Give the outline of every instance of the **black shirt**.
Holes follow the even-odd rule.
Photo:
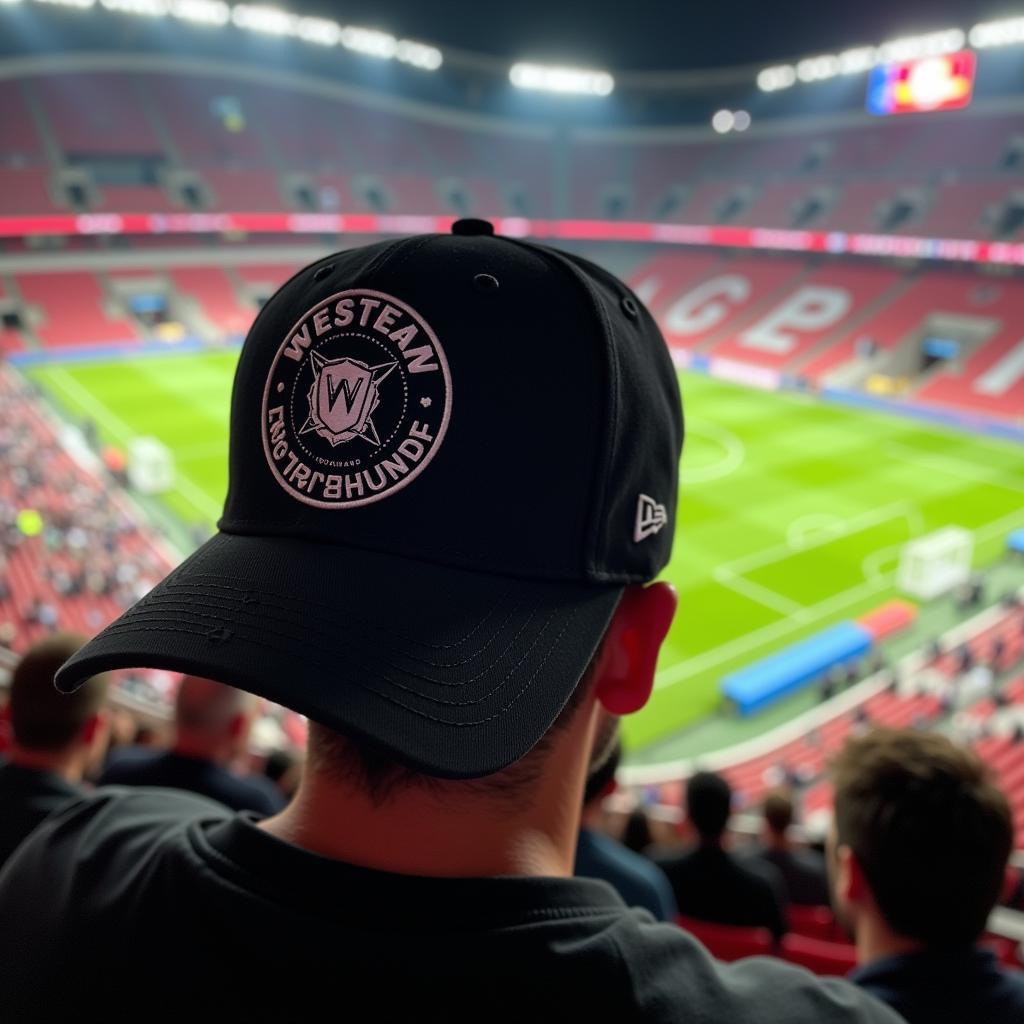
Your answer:
[[[256,776],[243,778],[208,760],[183,756],[172,751],[151,751],[141,747],[116,752],[108,763],[99,781],[99,785],[121,785],[174,788],[200,794],[223,804],[233,810],[253,810],[264,816],[272,815],[284,806],[285,800],[270,781]]]
[[[50,814],[83,795],[85,790],[55,773],[3,762],[0,766],[0,869],[25,838]]]
[[[829,906],[830,897],[824,858],[813,850],[792,849],[782,850],[758,846],[742,856],[754,866],[769,864],[777,871],[783,882],[789,902],[803,906]]]
[[[705,921],[729,925],[768,928],[777,939],[787,932],[784,890],[778,875],[768,866],[755,868],[718,846],[700,846],[684,854],[656,858],[656,862],[666,875],[673,889],[680,914]]]
[[[896,1009],[911,1024],[1020,1024],[1024,1019],[1024,973],[1000,967],[992,951],[969,947],[952,951],[924,952],[890,957],[859,968],[850,974],[850,979]]]
[[[109,789],[52,816],[22,847],[0,879],[0,1018],[20,1023],[66,1019],[71,1005],[77,1020],[193,1019],[199,1005],[205,1018],[226,1021],[358,1020],[475,1022],[601,1020],[749,1024],[899,1024],[890,1011],[842,980],[820,981],[800,969],[759,957],[737,965],[719,965],[679,927],[655,923],[645,911],[627,908],[607,884],[591,879],[514,877],[469,879],[402,876],[356,867],[304,851],[257,829],[252,814],[231,814],[199,797],[166,791]]]

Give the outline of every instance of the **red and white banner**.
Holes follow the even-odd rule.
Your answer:
[[[891,235],[646,222],[593,220],[542,220],[514,217],[498,218],[493,220],[497,234],[553,240],[646,242],[685,246],[712,246],[758,250],[829,253],[928,259],[964,263],[1024,265],[1024,243]],[[455,217],[424,215],[288,213],[203,213],[105,213],[0,217],[0,237],[105,235],[229,234],[325,234],[396,235],[448,231]]]

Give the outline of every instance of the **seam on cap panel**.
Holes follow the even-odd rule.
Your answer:
[[[506,240],[548,259],[562,267],[584,292],[604,336],[604,364],[612,390],[609,439],[614,443],[618,436],[619,379],[618,366],[614,357],[614,347],[611,342],[610,326],[603,306],[588,279],[570,255],[550,247],[512,238]],[[593,576],[602,579],[622,578],[621,574],[611,574],[597,570],[595,562],[595,553],[600,533],[599,526],[593,525],[602,521],[606,506],[611,448],[609,443],[598,460],[601,480],[591,482],[591,488],[598,491],[594,502],[586,507],[599,509],[600,515],[592,519],[584,513],[584,522],[586,535],[582,562],[584,570]],[[599,422],[603,426],[603,419],[599,418]]]
[[[368,277],[381,271],[394,259],[399,264],[405,261],[428,241],[437,236],[432,235],[410,236],[399,240],[379,254],[368,266],[359,277],[359,281],[365,281]]]
[[[611,390],[611,406],[607,439],[608,443],[602,455],[602,472],[598,487],[600,492],[595,503],[598,513],[587,526],[587,543],[589,548],[585,562],[585,569],[594,576],[605,577],[609,575],[606,571],[597,569],[596,554],[601,536],[601,526],[604,522],[607,511],[607,499],[613,452],[618,443],[619,435],[620,376],[610,322],[605,308],[594,285],[583,271],[570,256],[551,250],[568,269],[584,290],[594,310],[604,336],[605,356]]]

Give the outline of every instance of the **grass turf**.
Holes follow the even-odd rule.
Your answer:
[[[675,554],[664,575],[680,589],[680,610],[661,657],[656,692],[646,710],[624,721],[627,744],[635,750],[711,713],[719,705],[719,681],[724,674],[833,622],[861,613],[896,595],[894,581],[900,548],[910,539],[952,523],[975,531],[977,565],[996,559],[1010,529],[1023,525],[1024,463],[1019,446],[925,426],[904,419],[826,404],[801,395],[757,392],[711,378],[687,375],[682,378],[688,421]],[[175,454],[179,483],[163,500],[183,521],[210,524],[218,517],[227,482],[228,405],[236,352],[212,352],[36,367],[29,373],[68,415],[92,417],[104,439],[123,446],[132,436],[151,435],[163,440]]]

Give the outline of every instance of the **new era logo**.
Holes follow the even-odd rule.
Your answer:
[[[640,494],[638,500],[634,537],[634,541],[638,542],[660,531],[667,521],[666,508],[647,495]]]

